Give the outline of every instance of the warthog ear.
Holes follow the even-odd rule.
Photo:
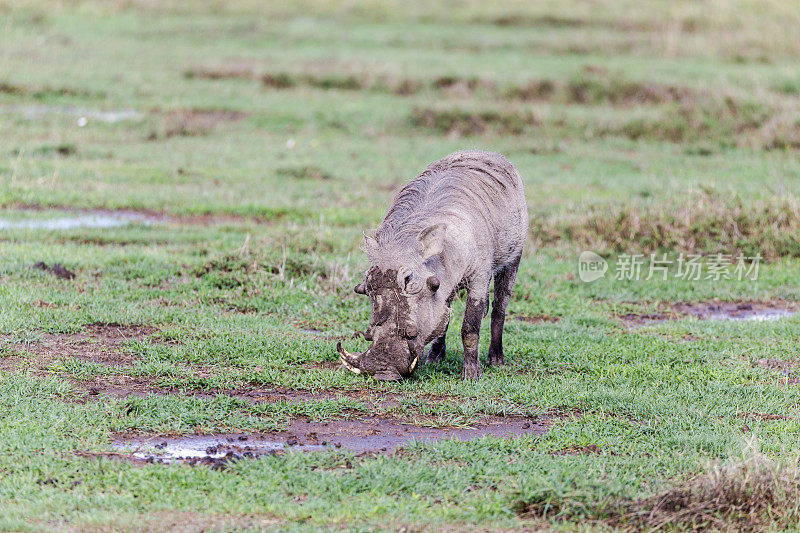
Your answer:
[[[354,288],[354,292],[358,294],[366,295],[367,294],[366,290],[366,286],[364,282],[357,284]]]
[[[365,243],[366,249],[371,249],[376,247],[377,243],[376,239],[370,236],[364,231],[363,234],[365,239]]]
[[[419,237],[420,249],[423,261],[425,261],[431,257],[440,253],[443,251],[446,226],[443,222],[435,225],[431,226],[420,232]]]

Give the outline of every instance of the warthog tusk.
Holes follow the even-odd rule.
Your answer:
[[[337,350],[340,355],[340,360],[343,365],[350,371],[356,374],[361,374],[362,372],[359,368],[355,367],[349,360],[357,361],[358,358],[353,356],[344,350],[341,344],[340,340],[337,344]]]
[[[348,363],[344,357],[341,357],[340,360],[342,363],[346,368],[348,370],[356,374],[361,374],[362,372],[361,370],[352,366]]]
[[[411,373],[412,372],[415,370],[415,369],[419,359],[419,356],[416,356],[412,362],[409,369]]]

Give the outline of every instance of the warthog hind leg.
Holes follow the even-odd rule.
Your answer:
[[[505,313],[516,277],[520,259],[518,257],[514,262],[509,264],[496,274],[494,278],[494,285],[495,293],[491,316],[491,338],[489,351],[487,357],[488,364],[496,366],[504,364],[504,357],[502,337],[505,318]]]

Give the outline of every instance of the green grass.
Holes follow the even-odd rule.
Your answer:
[[[617,318],[675,302],[800,300],[798,227],[800,71],[796,30],[800,14],[792,1],[657,2],[648,10],[630,2],[333,2],[326,0],[207,2],[0,2],[0,202],[3,220],[21,221],[73,216],[76,210],[139,211],[145,219],[108,229],[0,229],[0,530],[162,530],[181,526],[221,530],[322,530],[597,528],[643,526],[624,512],[706,471],[710,461],[734,465],[751,441],[775,462],[791,461],[799,435],[797,368],[769,369],[760,360],[796,361],[798,316],[764,323],[686,319],[630,328]],[[369,320],[369,302],[351,291],[366,266],[361,232],[376,227],[395,192],[430,162],[465,147],[504,152],[524,176],[532,231],[506,322],[506,367],[487,369],[479,382],[460,381],[462,302],[457,301],[445,360],[400,383],[377,383],[337,369],[336,339],[355,351],[366,345],[348,337]],[[393,455],[357,456],[347,451],[270,456],[216,470],[202,466],[137,465],[83,454],[110,450],[114,432],[159,434],[277,430],[296,418],[320,421],[376,415],[431,427],[465,427],[486,415],[551,416],[552,428],[542,437],[414,444]],[[602,253],[615,271],[617,253],[760,253],[764,258],[758,281],[600,280],[587,285],[577,278],[578,254],[586,248]],[[69,353],[44,356],[41,347],[50,334],[75,340],[92,323],[152,326],[155,332],[114,345],[126,357],[114,364]],[[238,392],[287,388],[318,394],[314,400],[253,403]],[[133,382],[149,386],[140,397],[93,396],[85,391],[94,384]],[[758,510],[754,527],[793,527],[792,513]],[[31,267],[38,261],[61,264],[78,275],[71,282]],[[700,523],[736,525],[735,517],[696,515]],[[534,324],[512,318],[519,315],[557,319]],[[484,354],[488,346],[488,319],[480,337]],[[102,112],[126,111],[117,121]]]

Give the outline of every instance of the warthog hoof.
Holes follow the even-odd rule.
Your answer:
[[[480,364],[465,364],[463,370],[462,377],[464,380],[471,379],[476,379],[480,378],[482,374],[482,370]]]

